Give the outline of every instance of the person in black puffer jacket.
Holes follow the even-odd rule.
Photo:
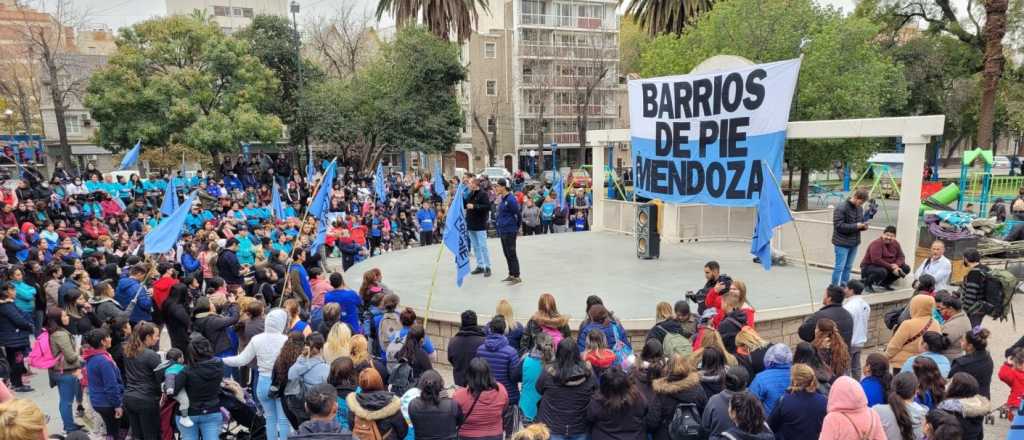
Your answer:
[[[421,392],[420,396],[411,401],[408,408],[409,419],[415,428],[415,435],[417,440],[457,440],[459,427],[464,421],[464,417],[460,407],[454,400],[440,395],[444,388],[444,381],[438,372],[434,370],[429,370],[422,375],[417,386]]]
[[[680,404],[695,404],[698,415],[702,413],[707,402],[707,397],[700,383],[700,374],[694,370],[689,361],[681,356],[674,356],[669,361],[668,376],[653,381],[652,385],[657,397],[656,405],[660,412],[660,422],[653,436],[653,440],[670,440],[668,428],[672,420],[676,407]]]
[[[183,426],[180,417],[177,424],[179,431],[187,438],[199,438],[202,433],[202,440],[218,440],[223,419],[220,410],[220,383],[224,375],[224,364],[220,359],[214,356],[213,347],[209,340],[199,335],[191,337],[189,346],[191,361],[190,365],[176,377],[173,394],[184,390],[189,400],[188,415],[192,422],[191,426]]]
[[[568,437],[588,434],[588,425],[586,419],[586,409],[596,389],[596,379],[588,364],[582,361],[574,340],[567,338],[558,343],[554,364],[544,368],[536,384],[536,388],[541,397],[538,413],[535,421],[547,425],[553,436]]]
[[[154,324],[143,321],[137,324],[124,348],[125,380],[124,404],[133,438],[141,440],[161,440],[159,402],[162,394],[160,390],[163,373],[155,371],[161,362],[161,356],[151,348],[159,344],[160,335],[159,330]]]
[[[457,386],[464,387],[466,383],[465,375],[471,360],[476,357],[478,348],[484,343],[485,335],[483,328],[479,326],[476,313],[471,310],[465,310],[461,316],[461,325],[457,334],[450,339],[447,349],[448,362],[452,365],[454,382]]]
[[[636,388],[626,373],[617,367],[612,367],[601,376],[599,393],[591,400],[587,409],[587,420],[590,425],[590,439],[595,440],[647,440],[647,432],[652,432],[657,429],[660,422],[660,414],[657,407],[646,400]]]
[[[862,206],[870,196],[866,190],[857,190],[853,196],[836,207],[833,212],[833,226],[832,243],[835,248],[836,259],[831,281],[832,285],[840,286],[849,281],[851,268],[856,255],[857,248],[861,240],[861,232],[867,229],[867,225],[864,221],[864,216]]]
[[[382,379],[376,369],[366,368],[359,375],[359,385],[361,393],[350,393],[345,400],[348,406],[348,421],[354,435],[359,435],[359,430],[357,424],[358,418],[374,422],[383,440],[401,440],[405,438],[408,428],[401,410],[401,403],[398,397],[386,390]]]
[[[219,357],[227,357],[235,355],[228,332],[229,328],[237,323],[239,319],[239,312],[233,296],[229,296],[229,303],[225,306],[223,315],[217,314],[216,309],[208,297],[201,297],[196,300],[194,309],[195,319],[192,326],[193,331],[201,334],[211,342],[215,354]]]

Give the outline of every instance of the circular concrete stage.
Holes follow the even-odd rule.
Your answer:
[[[461,289],[455,286],[455,269],[450,252],[446,248],[441,255],[431,309],[431,319],[459,323],[459,313],[467,309],[476,310],[482,317],[491,316],[499,299],[506,298],[512,303],[517,318],[525,319],[535,311],[539,294],[549,292],[555,296],[560,312],[577,319],[583,318],[586,296],[598,294],[627,328],[650,328],[658,301],[674,302],[683,298],[686,291],[698,289],[704,285],[703,264],[709,260],[719,261],[723,272],[747,283],[749,301],[758,311],[760,321],[768,309],[791,309],[795,306],[806,306],[810,301],[803,265],[776,267],[767,272],[752,261],[749,242],[710,241],[681,243],[661,243],[661,259],[643,260],[636,258],[634,237],[627,235],[608,232],[581,232],[519,237],[517,243],[523,283],[510,287],[499,281],[507,276],[507,268],[498,238],[488,240],[493,276],[468,275]],[[351,288],[357,289],[366,270],[376,267],[382,270],[384,283],[401,297],[401,303],[421,311],[425,309],[439,245],[392,252],[371,258],[351,267],[344,275]],[[830,281],[830,271],[812,268],[810,272],[815,302],[820,301],[821,293]],[[340,265],[340,260],[332,259],[331,268]],[[800,307],[799,314],[807,313],[812,309]],[[471,256],[471,266],[475,268],[475,258]]]

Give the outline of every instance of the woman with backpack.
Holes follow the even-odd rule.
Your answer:
[[[660,420],[660,415],[656,408],[649,404],[624,371],[618,368],[613,368],[602,374],[598,392],[588,405],[586,418],[590,426],[590,438],[594,440],[646,440],[648,432],[657,430]]]
[[[591,323],[582,328],[577,339],[577,348],[582,352],[586,351],[588,336],[590,332],[599,331],[603,333],[608,347],[614,354],[618,363],[624,363],[632,353],[632,348],[627,335],[623,327],[615,320],[611,316],[607,309],[602,304],[596,304],[589,308],[588,315],[591,321]],[[624,369],[628,366],[621,365]]]
[[[452,399],[459,404],[464,420],[458,434],[460,439],[488,440],[501,440],[503,436],[503,420],[502,416],[509,401],[508,392],[502,384],[494,379],[489,363],[480,357],[471,360],[469,367],[466,374],[467,386],[456,390]]]
[[[348,395],[355,392],[358,386],[358,373],[351,358],[347,357],[340,357],[331,362],[328,383],[334,386],[337,394],[337,401],[338,407],[336,421],[345,429],[351,430],[348,420],[349,411],[346,400]]]
[[[701,415],[708,400],[700,381],[700,375],[692,365],[689,360],[681,356],[674,356],[668,360],[666,376],[655,380],[652,384],[657,400],[657,406],[660,410],[658,427],[651,437],[655,440],[667,440],[672,438],[669,432],[669,428],[678,412],[677,408],[681,406],[688,409],[699,425]]]
[[[4,349],[4,354],[10,367],[9,377],[13,391],[20,393],[31,392],[35,389],[23,383],[23,377],[27,372],[23,357],[29,350],[29,339],[34,327],[29,319],[15,304],[15,288],[13,284],[7,282],[0,290],[0,344]]]
[[[415,439],[420,440],[457,440],[459,436],[459,427],[463,424],[464,416],[458,403],[451,399],[441,395],[444,390],[444,382],[440,374],[434,370],[427,370],[420,378],[416,387],[420,390],[419,397],[412,400],[408,407],[408,415],[412,425],[415,429]]]
[[[791,369],[791,377],[789,386],[785,394],[777,402],[767,420],[769,426],[777,439],[782,440],[797,440],[803,438],[817,438],[821,430],[822,422],[826,414],[827,398],[818,392],[818,381],[813,370],[809,366],[802,364],[795,364]]]
[[[552,340],[552,346],[557,347],[562,339],[570,336],[570,329],[568,325],[568,317],[561,315],[558,311],[554,296],[548,293],[543,293],[538,300],[538,308],[527,323],[523,336],[520,343],[519,351],[524,351],[532,349],[534,345],[534,338],[542,332],[548,334]]]
[[[408,426],[401,411],[401,402],[399,398],[387,390],[377,370],[370,368],[364,370],[359,374],[358,385],[361,391],[357,393],[350,393],[345,400],[349,409],[348,421],[354,439],[361,440],[403,440],[406,436]]]
[[[430,357],[423,347],[425,332],[422,326],[417,324],[412,326],[404,338],[404,342],[395,341],[391,344],[400,344],[400,348],[396,351],[389,346],[389,354],[394,354],[394,359],[388,362],[389,383],[392,392],[400,396],[415,385],[419,378],[423,373],[432,369]]]
[[[540,333],[534,339],[534,347],[522,359],[522,387],[519,401],[519,405],[523,418],[524,425],[533,421],[536,417],[541,396],[537,390],[536,384],[544,367],[554,361],[554,352],[551,337],[545,333]]]
[[[887,440],[886,435],[878,414],[867,407],[867,400],[862,388],[855,380],[847,376],[840,376],[834,383],[829,394],[828,401],[827,414],[823,420],[820,439],[843,440]]]
[[[49,371],[51,383],[55,383],[59,394],[59,409],[65,433],[70,433],[83,428],[75,423],[72,408],[74,401],[81,393],[81,377],[82,360],[80,356],[80,348],[67,328],[69,321],[67,313],[56,307],[52,307],[47,310],[46,321],[46,328],[50,350],[55,362]],[[37,341],[43,341],[42,336]]]
[[[159,328],[152,323],[141,321],[135,327],[124,349],[125,357],[125,391],[124,396],[125,408],[133,438],[140,440],[160,440],[160,416],[161,380],[155,371],[162,361],[160,355],[151,348],[159,346],[160,334]]]

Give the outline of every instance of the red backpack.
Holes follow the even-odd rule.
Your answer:
[[[53,355],[50,343],[50,336],[47,330],[44,329],[37,338],[27,359],[30,366],[37,369],[49,369],[54,367],[59,362],[60,358]]]

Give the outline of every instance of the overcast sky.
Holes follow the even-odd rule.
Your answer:
[[[104,24],[115,30],[150,18],[167,14],[165,0],[72,0],[75,8],[86,10],[89,22]],[[300,24],[313,17],[333,15],[339,5],[346,5],[353,4],[369,13],[373,12],[378,0],[299,0],[300,6]],[[842,8],[849,12],[853,8],[854,0],[819,0]],[[57,0],[28,0],[27,3],[35,6],[52,7]],[[391,21],[385,18],[385,25],[389,25]],[[230,0],[224,1],[229,4]]]

